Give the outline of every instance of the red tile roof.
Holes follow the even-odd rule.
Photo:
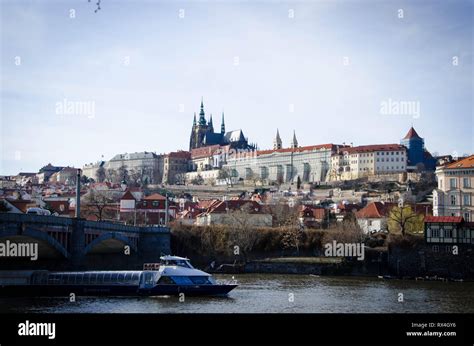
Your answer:
[[[374,202],[370,203],[365,207],[360,210],[361,211],[356,212],[356,217],[359,218],[382,218],[388,216],[388,214],[391,208],[398,205],[397,203],[387,203],[377,202]]]
[[[353,153],[364,152],[385,151],[404,151],[407,149],[403,146],[398,144],[378,144],[374,145],[370,145],[351,147],[343,149],[343,151],[349,153],[349,154]]]
[[[121,198],[121,200],[136,200],[132,193],[128,190],[127,190]]]
[[[210,208],[211,206],[220,202],[219,200],[202,200],[198,202],[197,208],[204,210]]]
[[[472,155],[465,158],[448,164],[443,167],[445,168],[451,169],[464,168],[474,168],[474,155]]]
[[[321,207],[303,206],[301,208],[300,215],[304,217],[310,217],[314,218],[318,220],[323,220],[326,216],[326,212],[325,208]]]
[[[166,200],[166,197],[161,195],[157,193],[155,193],[151,195],[144,198],[144,200]]]
[[[407,134],[403,139],[420,138],[421,140],[421,138],[417,133],[413,127],[411,127]]]
[[[196,148],[191,150],[191,158],[195,159],[198,158],[203,158],[211,156],[215,154],[216,153],[220,153],[220,145],[213,145],[204,147],[198,148]]]
[[[425,222],[429,222],[433,223],[437,222],[438,223],[461,223],[463,220],[464,219],[460,216],[426,216],[424,219]]]
[[[336,146],[337,145],[331,144],[324,144],[320,145],[316,145],[308,146],[293,148],[273,149],[265,150],[261,150],[257,151],[257,155],[261,155],[270,154],[276,152],[282,153],[287,152],[300,152],[317,150],[324,149],[328,149],[335,150]]]
[[[182,158],[189,159],[191,157],[191,153],[188,151],[179,151],[175,152],[171,152],[164,156],[166,156],[176,158]]]
[[[386,202],[373,202],[370,203],[359,211],[355,213],[357,218],[383,218],[389,215],[390,211],[393,207],[398,206],[398,203]],[[421,204],[405,203],[405,206],[410,206],[412,210],[418,214],[427,216],[432,214],[432,204]]]
[[[237,210],[245,206],[249,206],[249,213],[256,213],[261,212],[262,208],[257,202],[249,200],[229,200],[227,201],[220,201],[212,206],[208,209],[207,213],[223,213],[227,212],[227,208],[229,211],[233,210]]]

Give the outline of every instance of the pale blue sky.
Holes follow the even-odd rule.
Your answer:
[[[198,112],[200,100],[203,95],[207,115],[213,114],[215,128],[220,128],[220,112],[225,110],[227,130],[242,128],[245,134],[262,149],[270,148],[278,127],[285,146],[289,144],[294,128],[300,145],[351,142],[355,145],[398,142],[413,124],[431,152],[446,153],[474,153],[473,70],[473,1],[203,1],[195,2],[102,0],[102,10],[94,14],[94,4],[86,0],[52,1],[1,0],[1,147],[0,174],[14,174],[20,171],[36,171],[45,163],[80,166],[124,152],[153,151],[159,153],[188,148],[193,112]],[[380,114],[380,103],[387,99],[420,102],[420,116]],[[56,115],[56,103],[64,101],[95,101],[95,115]],[[179,18],[179,9],[185,9],[185,18]],[[454,56],[458,57],[458,66],[451,64]],[[21,65],[15,65],[15,57],[21,57]],[[70,18],[70,9],[75,9],[75,18]],[[398,9],[403,9],[404,18],[400,19]],[[289,9],[294,10],[294,18],[289,18]],[[344,65],[344,57],[348,57],[349,65]]]

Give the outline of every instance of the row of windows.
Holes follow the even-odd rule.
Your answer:
[[[154,207],[159,207],[159,201],[153,201],[152,200],[151,205]],[[144,207],[148,206],[148,202],[147,201],[143,201],[142,203]]]
[[[464,194],[463,197],[463,205],[471,206],[471,196],[468,194]],[[458,196],[454,195],[451,195],[450,198],[450,205],[457,205]]]
[[[474,174],[474,170],[454,170],[450,171],[446,171],[446,175],[472,175]]]
[[[458,186],[458,179],[456,178],[449,178],[449,188],[452,189],[456,189]],[[471,188],[471,180],[469,177],[465,177],[463,178],[462,179],[462,187],[465,188]],[[439,188],[442,189],[443,189],[443,179],[439,179]]]
[[[377,157],[378,156],[382,155],[404,155],[404,152],[394,151],[391,151],[387,152],[376,152]],[[353,154],[349,156],[354,157],[358,157],[356,156],[363,157],[373,157],[374,155],[374,153],[362,153],[358,154]]]
[[[115,273],[74,273],[52,274],[48,275],[42,274],[33,276],[33,283],[36,284],[61,285],[66,285],[71,284],[80,285],[84,284],[89,285],[95,285],[115,283],[132,284],[138,284],[139,278],[139,273],[134,273],[130,272],[124,273]]]

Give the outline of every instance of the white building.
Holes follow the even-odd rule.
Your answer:
[[[363,177],[367,177],[372,175],[400,173],[406,172],[407,168],[407,150],[403,145],[395,144],[382,144],[378,145],[369,145],[353,147],[343,147],[331,157],[331,168],[328,177],[329,181],[358,179]]]
[[[474,155],[449,164],[436,168],[436,175],[438,183],[438,188],[433,191],[433,214],[436,216],[461,216],[465,221],[470,222],[474,221],[474,208],[473,204],[474,186]]]
[[[236,152],[235,154],[229,153],[226,164],[222,167],[230,171],[232,177],[242,180],[260,180],[267,183],[278,182],[276,183],[296,182],[299,176],[301,182],[307,183],[324,182],[330,166],[331,155],[336,151],[338,146],[333,144],[324,144],[311,146],[277,149],[278,146],[270,150],[263,150],[248,152]]]

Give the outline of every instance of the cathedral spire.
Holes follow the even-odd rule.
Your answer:
[[[294,131],[293,138],[290,145],[291,148],[297,148],[298,146],[298,142],[296,138],[295,129]]]
[[[196,126],[196,112],[194,112],[193,127]]]
[[[275,138],[273,142],[273,149],[276,150],[281,149],[282,147],[282,142],[279,134],[279,130],[277,129],[276,137]]]
[[[225,127],[224,116],[224,112],[222,112],[221,128],[221,134],[225,134]]]
[[[204,113],[203,97],[201,100],[200,112],[199,115],[200,115],[199,120],[199,125],[204,126],[206,125],[205,112]]]
[[[210,115],[209,123],[208,121],[209,130],[210,132],[214,132],[213,126],[212,113]]]

